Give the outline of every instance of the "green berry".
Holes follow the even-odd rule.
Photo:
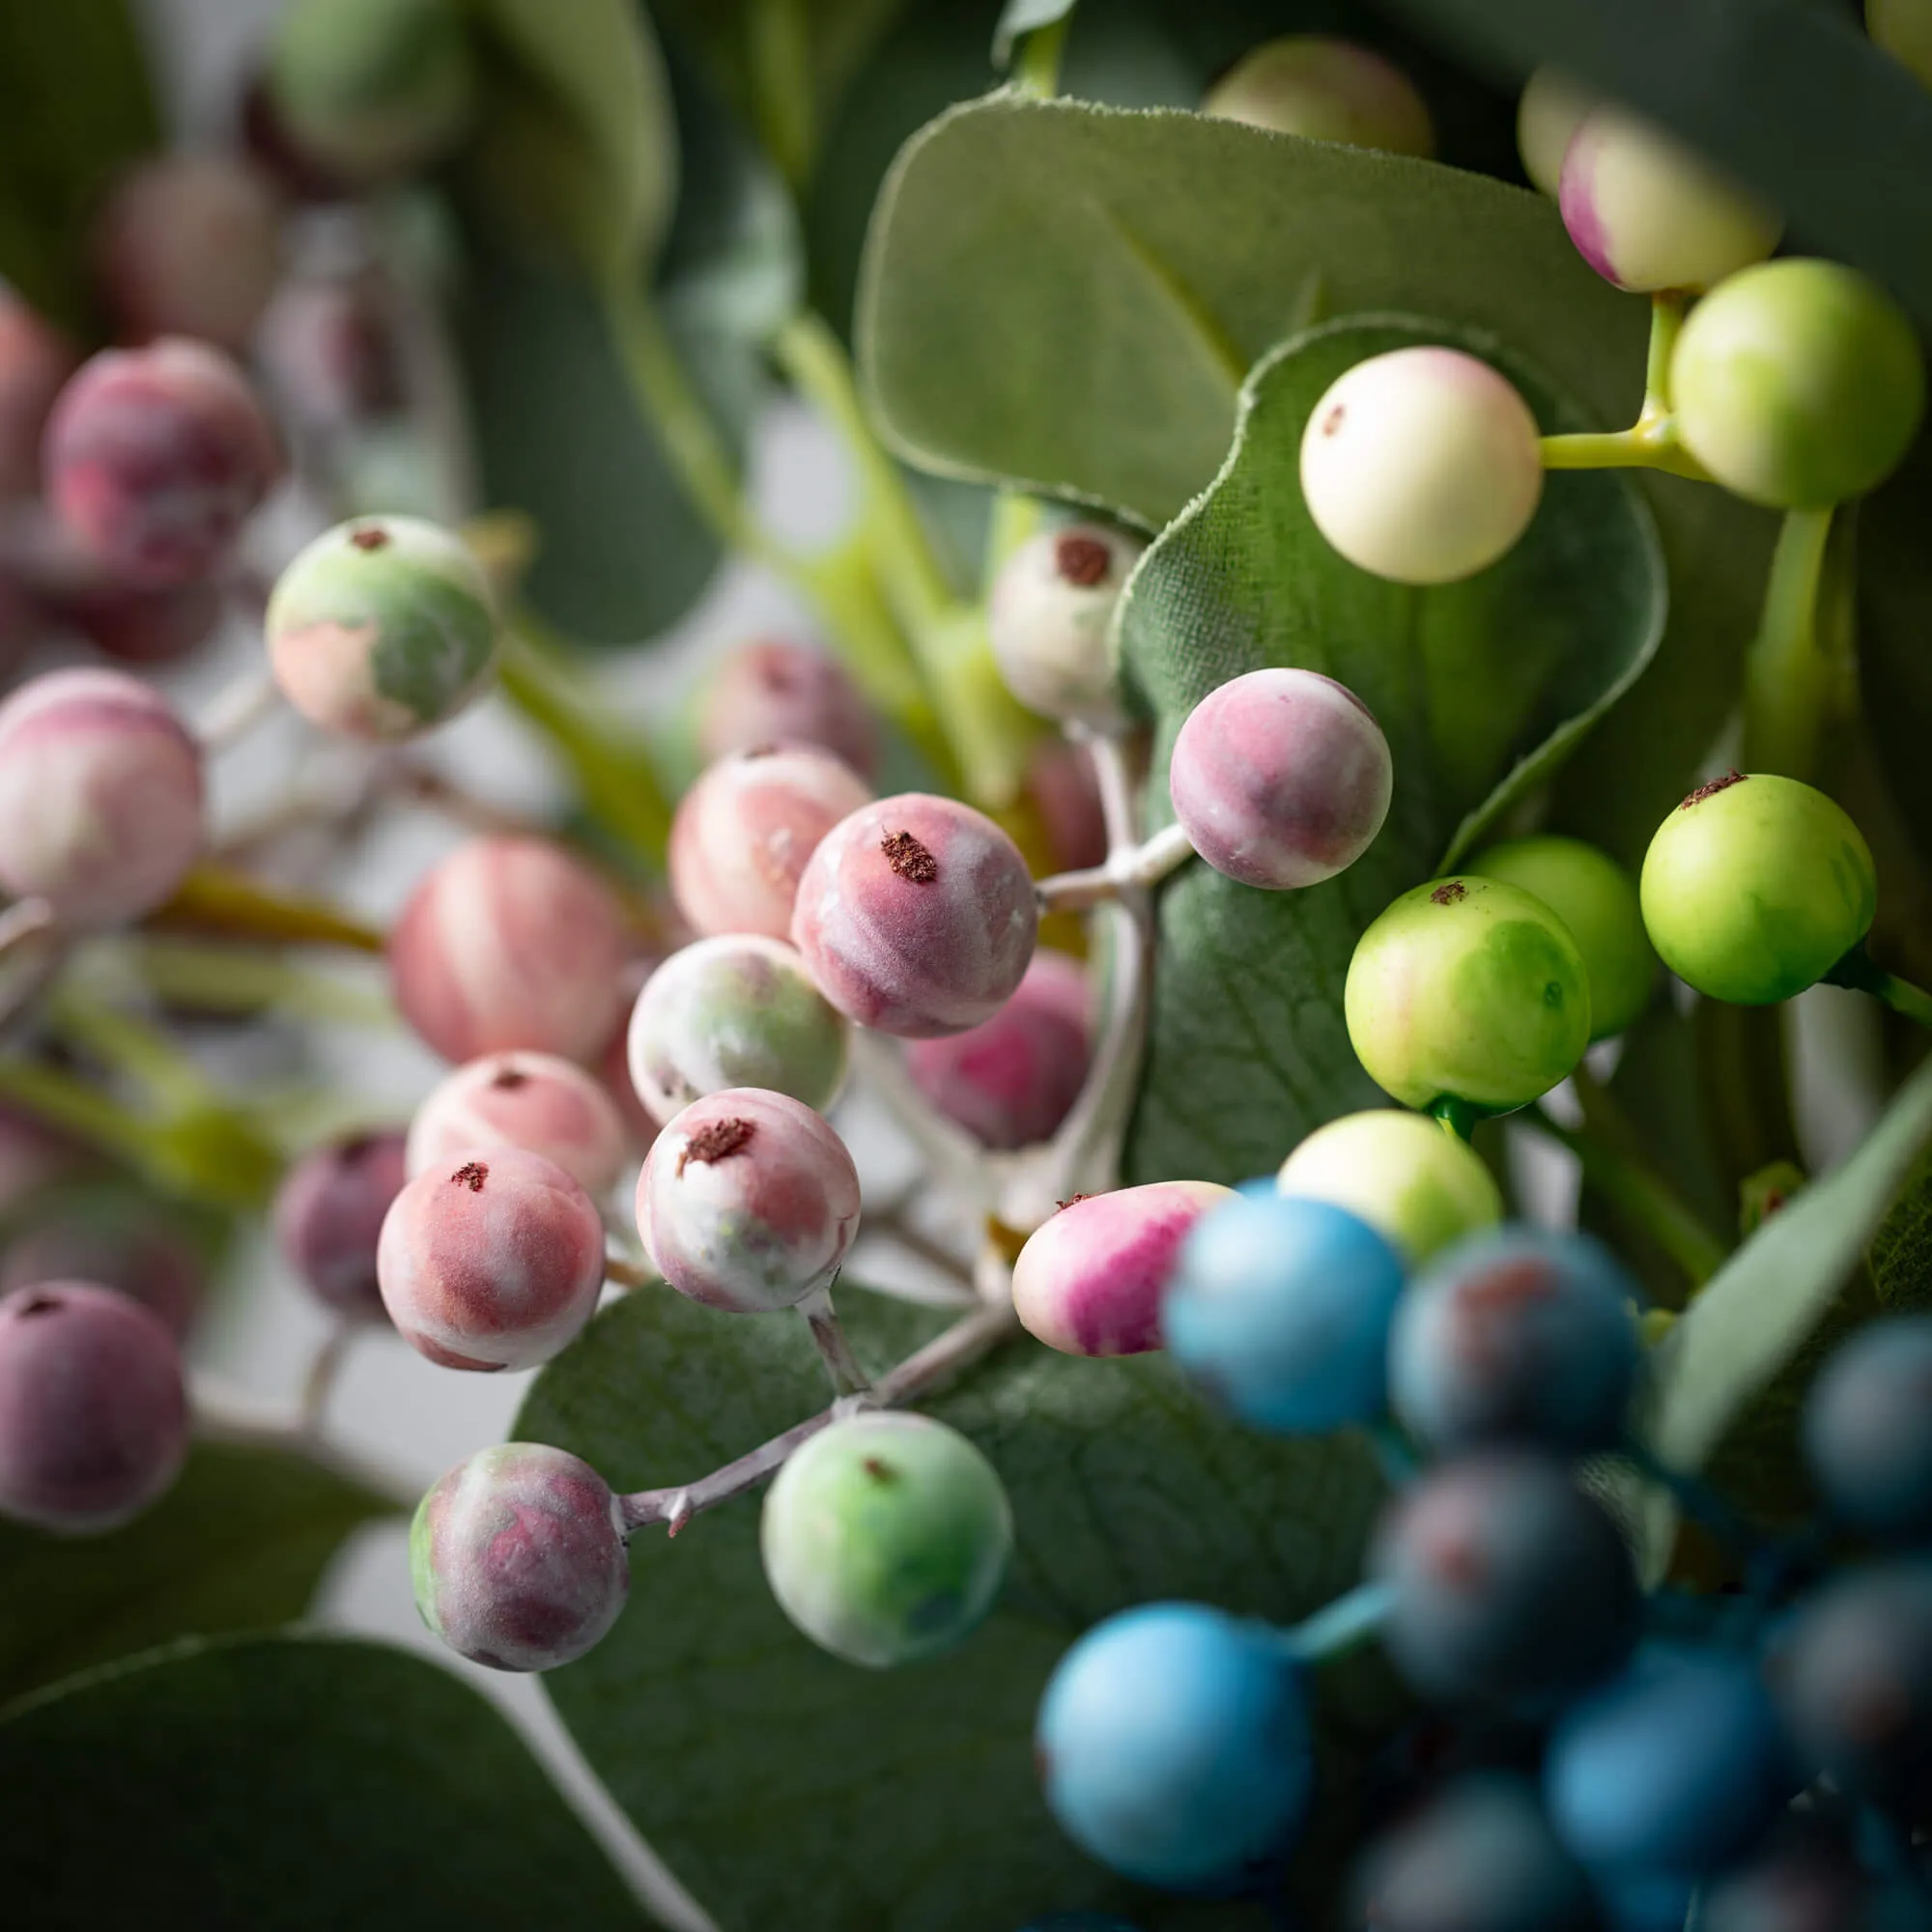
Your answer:
[[[785,1614],[815,1643],[848,1662],[882,1668],[933,1655],[960,1641],[983,1617],[1000,1589],[1012,1544],[1011,1513],[1000,1479],[981,1452],[954,1430],[919,1414],[874,1411],[838,1421],[809,1439],[784,1464],[765,1498],[760,1545],[767,1578]]]
[[[1596,101],[1557,70],[1546,67],[1533,72],[1520,99],[1517,127],[1518,149],[1530,181],[1552,201],[1559,196],[1563,160],[1573,135]]]
[[[1570,932],[1584,959],[1589,980],[1593,1038],[1606,1038],[1625,1031],[1646,1008],[1656,977],[1656,961],[1644,928],[1636,886],[1628,873],[1604,852],[1579,840],[1542,835],[1491,847],[1471,862],[1471,869],[1529,891],[1554,912]]]
[[[1770,1005],[1793,997],[1817,981],[1863,938],[1876,913],[1876,877],[1871,851],[1852,819],[1824,793],[1787,777],[1731,775],[1691,794],[1661,826],[1646,855],[1640,884],[1642,912],[1652,942],[1669,969],[1702,994],[1738,1005]]]
[[[1498,1186],[1479,1155],[1466,1144],[1419,1114],[1375,1108],[1334,1120],[1305,1138],[1281,1167],[1276,1185],[1282,1195],[1321,1200],[1349,1209],[1388,1237],[1413,1265],[1469,1234],[1501,1222],[1505,1208]]]
[[[1425,883],[1395,900],[1362,936],[1355,949],[1345,986],[1345,1013],[1351,1042],[1366,1070],[1387,1093],[1406,1105],[1425,1109],[1450,1098],[1488,1113],[1523,1106],[1562,1081],[1579,1061],[1590,1037],[1590,990],[1582,956],[1565,925],[1542,901],[1517,886],[1470,874]]]
[[[1272,41],[1250,51],[1214,86],[1202,104],[1208,117],[1236,121],[1270,131],[1424,157],[1435,155],[1435,132],[1427,106],[1407,76],[1379,54],[1346,41],[1318,35],[1294,35]]]
[[[1865,0],[1865,19],[1868,33],[1874,42],[1901,62],[1927,87],[1932,87],[1932,0]]]
[[[1671,382],[1678,431],[1686,447],[1724,487],[1752,501],[1777,508],[1823,508],[1865,494],[1890,474],[1914,441],[1925,401],[1925,373],[1918,340],[1906,316],[1877,284],[1852,270],[1831,262],[1793,259],[1762,264],[1730,278],[1694,307],[1672,354]]]

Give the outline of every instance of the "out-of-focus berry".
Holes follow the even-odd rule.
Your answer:
[[[1041,739],[1028,755],[1024,793],[1039,821],[1055,870],[1078,870],[1099,866],[1107,857],[1107,830],[1093,756],[1086,745],[1060,736]]]
[[[1553,200],[1559,196],[1563,160],[1576,130],[1596,102],[1557,70],[1546,67],[1534,71],[1520,99],[1517,128],[1518,147],[1525,171],[1536,187]]]
[[[406,1162],[410,1177],[455,1161],[465,1151],[513,1146],[554,1162],[593,1195],[604,1195],[615,1184],[627,1159],[627,1135],[613,1100],[597,1079],[580,1065],[550,1053],[509,1052],[471,1062],[448,1074],[417,1108],[408,1135]]]
[[[1408,77],[1380,54],[1346,40],[1298,34],[1269,42],[1246,53],[1208,94],[1201,111],[1211,117],[1240,122],[1265,130],[1422,157],[1435,155],[1434,128],[1426,103]]]
[[[313,1149],[288,1170],[277,1192],[271,1220],[279,1248],[292,1268],[322,1303],[336,1314],[358,1321],[388,1322],[378,1276],[378,1247],[384,1218],[406,1182],[405,1139],[399,1131],[352,1135]]]
[[[1003,563],[992,587],[988,608],[989,639],[1003,678],[1019,700],[1046,717],[1107,728],[1123,722],[1109,647],[1110,624],[1122,588],[1146,544],[1103,525],[1078,524],[1039,532],[1022,545]]]
[[[1833,1511],[1843,1521],[1887,1540],[1932,1544],[1932,1317],[1922,1315],[1874,1322],[1840,1347],[1814,1381],[1806,1402],[1804,1435],[1809,1463]]]
[[[1909,68],[1928,88],[1932,88],[1932,5],[1926,0],[1865,0],[1864,13],[1866,28],[1872,40]]]
[[[749,642],[726,657],[705,684],[697,726],[697,743],[708,761],[775,745],[813,745],[831,753],[863,779],[869,780],[878,762],[878,727],[863,694],[844,667],[822,651],[791,639],[772,638]]]
[[[212,637],[223,618],[227,601],[220,585],[206,582],[156,588],[129,585],[102,577],[54,595],[48,602],[57,617],[82,633],[101,652],[120,663],[141,667],[166,666],[186,657]]]
[[[328,433],[370,422],[400,410],[406,398],[402,350],[396,326],[381,286],[371,275],[304,275],[285,281],[268,309],[260,330],[259,351],[270,388],[296,421],[313,431]]]
[[[206,1286],[207,1265],[193,1242],[151,1206],[89,1203],[40,1219],[9,1242],[0,1258],[0,1296],[51,1282],[81,1281],[115,1290],[154,1311],[179,1340],[187,1335]]]
[[[34,495],[39,483],[42,440],[46,421],[61,391],[78,364],[79,356],[64,335],[6,288],[0,286],[0,500]]]

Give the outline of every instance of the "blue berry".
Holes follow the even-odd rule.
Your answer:
[[[1496,1452],[1457,1461],[1430,1473],[1394,1503],[1376,1538],[1375,1570],[1395,1591],[1383,1642],[1401,1671],[1423,1694],[1442,1700],[1519,1699],[1535,1702],[1582,1689],[1615,1669],[1635,1642],[1641,1604],[1637,1581],[1624,1541],[1605,1510],[1554,1461],[1519,1452]]]
[[[1918,1316],[1876,1322],[1841,1346],[1821,1373],[1809,1393],[1805,1416],[1805,1444],[1812,1470],[1832,1508],[1847,1522],[1875,1536],[1902,1542],[1932,1541],[1932,1317]]]
[[[1618,1439],[1642,1359],[1632,1312],[1636,1286],[1608,1253],[1585,1236],[1516,1227],[1477,1235],[1450,1249],[1414,1282],[1397,1310],[1389,1347],[1391,1404],[1406,1429],[1437,1450],[1453,1451],[1483,1442],[1520,1439],[1577,1454],[1610,1448]]]
[[[1241,1195],[1215,1208],[1188,1233],[1161,1310],[1167,1350],[1196,1385],[1256,1427],[1283,1433],[1320,1432],[1378,1417],[1384,1409],[1388,1327],[1404,1284],[1402,1262],[1389,1242],[1358,1215],[1323,1201],[1268,1193]]]
[[[1061,1661],[1041,1699],[1035,1747],[1049,1805],[1062,1827],[1086,1852],[1131,1879],[1176,1890],[1229,1891],[1264,1877],[1292,1841],[1305,1815],[1314,1777],[1309,1716],[1297,1669],[1271,1630],[1204,1605],[1161,1602],[1118,1614],[1087,1633]]]

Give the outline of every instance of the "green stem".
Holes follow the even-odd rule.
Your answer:
[[[1683,448],[1677,438],[1673,417],[1663,414],[1622,431],[1562,434],[1541,438],[1540,446],[1546,469],[1588,469],[1617,468],[1650,468],[1700,481],[1711,481],[1708,472]]]
[[[1895,1011],[1920,1025],[1932,1029],[1932,993],[1878,966],[1870,957],[1861,942],[1825,976],[1825,982],[1863,992],[1878,999]]]
[[[197,1066],[159,1032],[132,1014],[62,988],[47,1001],[46,1015],[56,1031],[105,1065],[134,1081],[160,1112],[183,1112],[218,1103],[218,1094]]]
[[[1747,660],[1743,761],[1747,770],[1805,779],[1813,772],[1836,670],[1820,646],[1818,621],[1819,594],[1833,513],[1829,509],[1787,511],[1773,556],[1759,626]]]
[[[1681,294],[1662,293],[1653,296],[1651,327],[1647,355],[1645,396],[1638,420],[1643,421],[1667,416],[1671,411],[1670,365],[1686,315],[1686,299]]]
[[[1481,1117],[1479,1111],[1468,1103],[1454,1096],[1444,1095],[1435,1101],[1427,1111],[1447,1133],[1465,1143],[1472,1143],[1475,1128]]]
[[[1052,99],[1059,92],[1059,71],[1065,45],[1071,23],[1070,14],[1024,35],[1014,63],[1013,79],[1020,91],[1036,99]]]

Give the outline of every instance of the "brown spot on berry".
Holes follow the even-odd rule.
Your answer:
[[[1063,1211],[1090,1198],[1089,1194],[1077,1193],[1066,1199],[1056,1201],[1056,1209]]]
[[[755,1131],[754,1122],[741,1118],[707,1122],[690,1134],[678,1157],[675,1174],[681,1177],[689,1163],[711,1164],[728,1157],[744,1149],[753,1139]]]
[[[1445,906],[1461,901],[1467,897],[1467,887],[1460,880],[1449,880],[1436,887],[1430,895],[1431,903]]]
[[[16,1304],[14,1312],[19,1319],[26,1319],[58,1311],[64,1304],[58,1295],[43,1293],[31,1293]]]
[[[1104,581],[1111,565],[1111,553],[1103,542],[1094,537],[1078,533],[1066,533],[1058,539],[1055,550],[1056,569],[1064,580],[1079,587],[1092,587]]]
[[[473,1193],[482,1193],[489,1171],[485,1163],[471,1161],[465,1164],[449,1177],[453,1183],[466,1186]]]
[[[1323,419],[1321,434],[1325,438],[1331,438],[1338,433],[1345,419],[1347,412],[1346,405],[1336,404]]]
[[[350,540],[353,546],[363,552],[376,552],[387,546],[391,540],[388,534],[382,526],[366,526],[352,533]]]
[[[778,744],[767,742],[745,749],[740,754],[741,758],[746,761],[767,758],[777,754],[781,748]]]
[[[1733,769],[1721,776],[1695,789],[1684,799],[1679,809],[1688,810],[1699,803],[1737,783],[1745,781],[1747,775]]]
[[[367,1159],[378,1148],[382,1137],[372,1133],[357,1134],[344,1142],[338,1148],[338,1157],[345,1166],[357,1166]]]
[[[490,1083],[491,1089],[500,1091],[516,1091],[528,1084],[530,1076],[515,1066],[505,1065],[495,1074]]]
[[[929,849],[909,831],[887,834],[881,840],[880,848],[893,873],[917,885],[937,881],[939,869],[936,859]]]
[[[897,1480],[897,1472],[891,1464],[876,1457],[868,1457],[863,1460],[861,1466],[864,1473],[874,1482],[881,1484],[889,1484]]]

